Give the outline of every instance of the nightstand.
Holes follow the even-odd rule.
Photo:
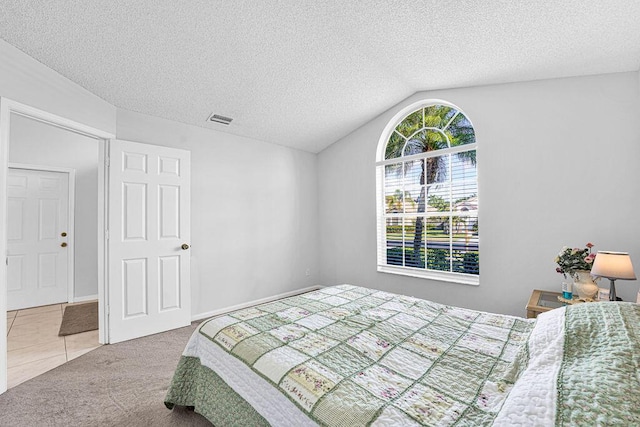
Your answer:
[[[558,300],[558,296],[562,296],[560,292],[556,292],[541,290],[534,290],[526,307],[527,313],[527,318],[536,318],[538,314],[557,308],[563,307],[568,304],[563,303]]]

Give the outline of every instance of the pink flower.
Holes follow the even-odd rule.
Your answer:
[[[591,263],[593,262],[593,258],[592,258],[589,256],[588,256],[584,258],[584,261],[587,263]]]
[[[590,249],[591,248],[595,245],[593,244],[589,242],[589,243],[586,244],[586,247]]]
[[[557,273],[563,273],[562,269],[559,267],[557,267],[556,270]]]
[[[595,259],[596,255],[597,254],[592,254],[594,253],[590,254],[586,257],[593,259],[591,260]]]

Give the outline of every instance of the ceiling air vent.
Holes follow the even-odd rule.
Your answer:
[[[219,123],[226,125],[229,125],[233,119],[231,118],[216,114],[212,113],[208,118],[207,121]]]

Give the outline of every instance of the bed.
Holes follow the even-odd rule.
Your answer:
[[[610,302],[582,304],[550,311],[533,320],[463,309],[405,296],[349,285],[340,285],[224,314],[203,322],[195,331],[182,354],[164,403],[170,409],[177,405],[191,407],[217,426],[339,426],[498,425],[640,425],[640,305]]]

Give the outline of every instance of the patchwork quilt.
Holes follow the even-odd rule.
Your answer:
[[[640,422],[638,397],[627,397],[628,404],[622,408],[610,409],[609,394],[596,401],[604,369],[610,370],[611,355],[606,349],[613,344],[629,367],[625,367],[614,357],[619,374],[609,381],[614,389],[627,382],[621,390],[637,396],[640,349],[638,345],[640,312],[635,304],[585,304],[581,306],[605,306],[598,310],[577,310],[570,323],[580,334],[566,335],[565,309],[554,310],[537,321],[458,308],[410,297],[348,285],[339,285],[214,317],[202,323],[194,333],[181,358],[165,402],[170,409],[174,404],[192,407],[216,425],[262,425],[387,426],[450,425],[465,426],[498,425],[575,425],[587,420],[595,420],[584,407],[594,403],[603,425],[617,420],[627,425]],[[614,337],[604,331],[596,341],[590,324],[604,319],[613,325],[629,324]],[[564,356],[572,352],[579,363],[568,363]],[[576,412],[576,399],[586,401]],[[598,352],[596,359],[583,356]],[[629,329],[636,335],[629,340]]]

